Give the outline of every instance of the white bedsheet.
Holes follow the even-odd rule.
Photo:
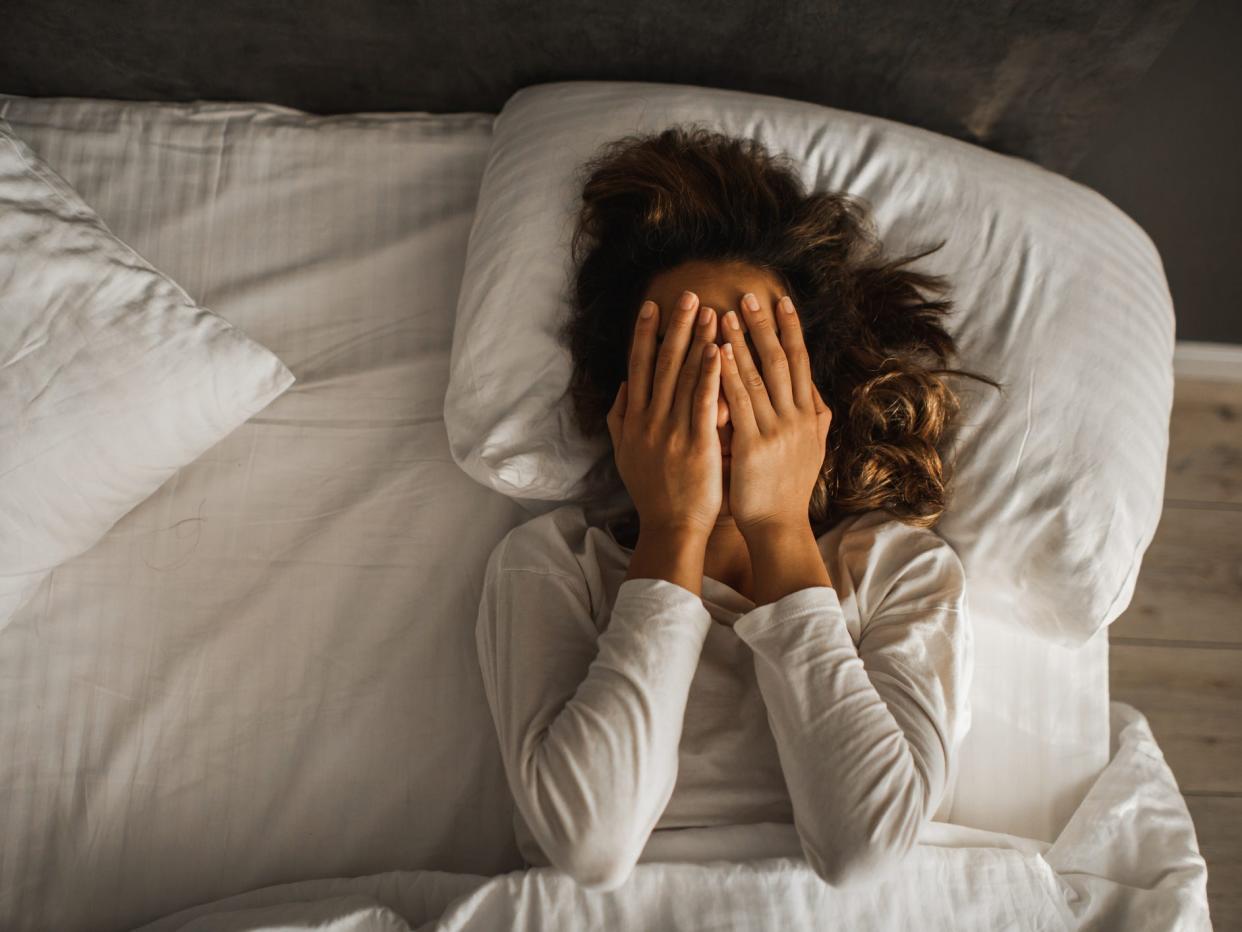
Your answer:
[[[197,299],[277,353],[299,379],[286,395],[170,481],[88,553],[57,570],[0,637],[0,929],[124,929],[197,904],[275,884],[433,869],[455,883],[520,868],[507,791],[471,637],[487,555],[524,511],[461,473],[449,454],[442,413],[456,296],[492,116],[387,114],[318,118],[271,105],[146,103],[0,97],[0,115],[95,208],[114,231]],[[1047,843],[1056,839],[1109,758],[1106,631],[1077,652],[977,625],[973,729],[964,746],[951,822]],[[533,871],[514,892],[515,909],[538,909],[548,877]],[[657,892],[691,866],[641,865]],[[460,914],[459,928],[485,927],[481,912]]]

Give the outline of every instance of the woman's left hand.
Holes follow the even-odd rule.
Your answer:
[[[763,528],[806,525],[811,495],[820,475],[826,453],[826,441],[832,415],[814,383],[798,315],[789,296],[783,297],[774,312],[746,307],[749,294],[742,300],[744,318],[764,369],[761,375],[748,349],[741,326],[732,327],[727,314],[721,322],[727,341],[723,347],[721,379],[733,426],[729,503],[731,515],[742,533]]]

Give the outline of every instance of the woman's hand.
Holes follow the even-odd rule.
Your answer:
[[[657,355],[656,343],[661,311],[652,301],[644,302],[643,309],[651,311],[651,317],[638,316],[630,351],[628,379],[622,383],[607,420],[619,473],[634,503],[642,526],[701,531],[706,539],[715,527],[723,501],[722,452],[716,427],[720,374],[720,355],[715,344],[716,315],[708,309],[708,323],[696,323],[699,307],[697,295],[686,291],[674,312]]]
[[[722,381],[733,427],[729,509],[740,531],[806,525],[811,494],[820,474],[826,454],[825,446],[832,414],[815,386],[798,316],[788,295],[780,300],[774,315],[764,311],[750,293],[742,300],[746,323],[763,365],[762,376],[756,367],[739,324],[730,325],[737,312],[729,312],[722,323],[728,342],[724,345]]]

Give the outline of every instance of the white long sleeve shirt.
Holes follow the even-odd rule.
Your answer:
[[[692,827],[794,823],[803,855],[822,878],[837,886],[858,875],[873,876],[897,863],[914,843],[924,820],[948,816],[960,744],[970,726],[969,692],[973,653],[962,566],[951,546],[931,530],[912,527],[879,510],[847,517],[817,540],[833,585],[806,588],[760,607],[720,581],[704,576],[702,597],[665,579],[624,579],[632,552],[606,527],[591,527],[581,506],[565,505],[516,527],[497,545],[488,562],[476,630],[480,666],[515,807],[515,833],[529,866],[553,865],[593,890],[613,890],[626,880],[653,837]]]

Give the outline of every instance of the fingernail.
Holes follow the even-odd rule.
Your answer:
[[[789,296],[783,296],[781,299],[781,304],[786,314],[792,314],[794,311],[792,300]]]
[[[725,343],[723,347],[723,352],[728,358],[733,359],[734,355],[733,347],[731,343]]]
[[[695,298],[694,294],[689,291],[684,291],[680,298],[679,303],[680,308],[684,310],[688,310],[692,308]]]
[[[700,325],[705,325],[709,322],[711,315],[710,309],[705,307],[700,313],[699,320]]]
[[[736,330],[740,329],[740,325],[738,317],[734,311],[730,310],[726,315],[727,321],[732,329]]]
[[[761,308],[756,297],[753,293],[748,293],[743,296],[742,302],[745,307],[752,312],[756,312]]]
[[[640,312],[640,317],[644,319],[648,319],[653,315],[655,307],[654,303],[650,301],[645,301],[642,306]]]

